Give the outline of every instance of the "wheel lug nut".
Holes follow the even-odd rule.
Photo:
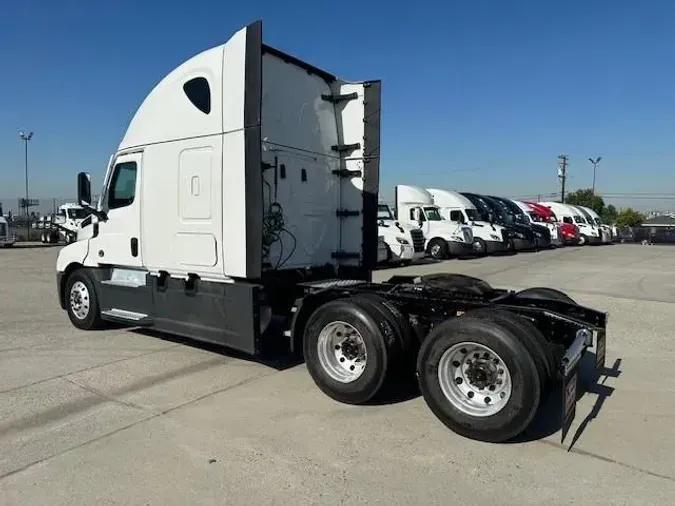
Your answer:
[[[489,388],[490,391],[494,391],[495,389],[495,385],[490,385]]]
[[[353,365],[352,366],[351,364],[350,369],[352,372],[355,368],[355,366]]]
[[[493,358],[493,362],[496,366],[499,362],[499,360],[495,358],[494,360]]]
[[[461,365],[459,361],[453,361],[453,367],[457,368],[458,367]]]
[[[467,352],[468,351],[464,348],[463,348],[460,350],[462,354],[466,354]]]
[[[477,359],[481,356],[477,353],[473,353],[475,354],[473,355],[475,359]]]
[[[340,357],[340,362],[344,362],[345,360],[345,358],[344,357]]]
[[[505,372],[504,371],[503,369],[499,369],[498,372],[499,375],[501,375]]]
[[[485,359],[488,359],[489,357],[489,355],[486,351],[483,355],[484,360]]]
[[[338,344],[339,345],[335,345],[335,349],[338,350],[342,347]]]
[[[455,381],[457,385],[461,385],[463,383],[463,379],[461,377],[457,377],[455,380]]]
[[[471,392],[467,392],[469,393],[467,394],[469,398],[473,398],[474,397],[474,393],[470,391]]]
[[[489,404],[491,402],[491,398],[489,397],[485,397],[485,399],[484,400],[486,404]]]
[[[507,395],[506,394],[505,392],[501,392],[500,395],[501,398],[503,398]]]

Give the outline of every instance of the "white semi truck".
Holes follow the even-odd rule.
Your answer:
[[[425,255],[425,241],[423,232],[419,227],[400,222],[396,220],[389,206],[382,203],[378,205],[378,233],[386,245],[387,251],[385,261],[390,264],[394,263],[403,264],[408,264],[414,261],[422,259]]]
[[[10,247],[14,245],[16,241],[16,237],[8,220],[4,216],[3,208],[2,207],[2,203],[0,203],[0,247]]]
[[[76,203],[65,203],[59,207],[56,213],[42,217],[37,224],[37,228],[41,230],[40,241],[43,243],[53,244],[58,243],[62,240],[68,244],[76,240],[78,231],[79,231],[83,222],[91,213],[80,205]]]
[[[527,428],[545,394],[562,381],[564,406],[563,436],[575,412],[578,362],[595,341],[599,368],[604,364],[606,314],[580,305],[561,292],[544,287],[517,292],[495,288],[480,279],[459,275],[395,276],[383,284],[371,281],[377,258],[377,225],[380,142],[380,81],[348,82],[263,43],[261,21],[243,28],[221,45],[194,56],[162,79],[140,105],[107,169],[102,195],[95,207],[91,202],[91,176],[78,174],[78,201],[94,214],[73,243],[61,249],[56,263],[58,299],[75,327],[88,330],[116,322],[202,340],[258,356],[274,341],[286,339],[291,350],[302,351],[310,375],[323,392],[337,401],[355,404],[370,402],[392,376],[416,372],[426,403],[446,426],[464,436],[485,441],[505,441]],[[269,325],[273,315],[281,318],[287,327],[282,335]]]
[[[440,207],[434,203],[433,195],[422,187],[406,185],[395,185],[396,214],[399,222],[420,228],[425,236],[425,249],[432,258],[439,260],[451,257],[463,257],[473,254],[473,235],[471,227],[465,224],[456,223],[443,218]]]
[[[474,252],[479,255],[502,253],[508,251],[508,234],[506,229],[502,226],[481,220],[477,209],[473,203],[461,194],[455,191],[433,188],[426,189],[433,196],[433,201],[440,209],[443,218],[461,225],[468,225],[472,228]]]

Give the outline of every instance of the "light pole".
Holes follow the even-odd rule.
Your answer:
[[[591,163],[593,166],[593,182],[592,189],[593,195],[595,192],[596,170],[597,166],[603,157],[599,156],[594,160],[592,158],[588,158],[588,159]]]
[[[26,222],[26,240],[29,241],[30,239],[30,229],[29,206],[29,197],[28,174],[28,141],[30,141],[33,135],[33,132],[24,132],[22,129],[19,133],[20,138],[24,141],[25,153],[25,198]]]

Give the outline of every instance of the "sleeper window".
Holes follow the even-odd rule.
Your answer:
[[[124,162],[116,165],[111,179],[108,202],[108,208],[112,209],[124,207],[130,205],[134,200],[135,196],[137,167],[136,162]]]

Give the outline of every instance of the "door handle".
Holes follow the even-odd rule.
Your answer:
[[[133,257],[137,257],[138,255],[138,239],[136,238],[131,238],[130,243],[131,253]]]

